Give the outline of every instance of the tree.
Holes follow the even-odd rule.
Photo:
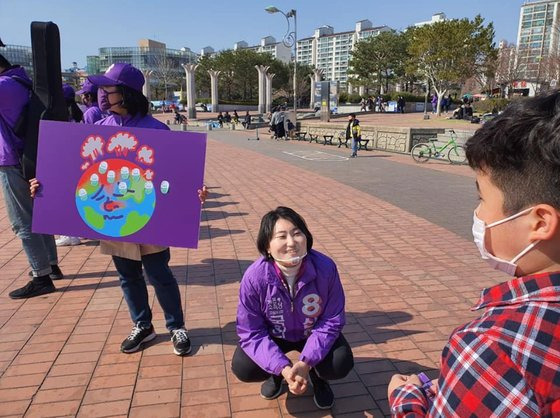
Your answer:
[[[498,50],[494,76],[496,84],[500,87],[502,97],[505,97],[506,89],[510,98],[513,90],[513,83],[521,78],[523,66],[519,57],[525,55],[523,49],[519,49],[513,44],[503,43]]]
[[[349,74],[354,76],[360,82],[367,85],[374,85],[378,90],[387,92],[391,82],[404,76],[405,72],[405,64],[407,60],[407,37],[403,34],[393,30],[381,32],[378,36],[368,38],[357,43],[353,51],[349,64]]]
[[[163,47],[154,52],[151,56],[152,63],[152,67],[154,72],[154,76],[163,84],[164,96],[166,100],[169,98],[168,93],[168,87],[173,84],[173,81],[177,79],[177,72],[180,70],[172,60],[167,57],[166,51]]]
[[[479,14],[473,20],[465,19],[443,21],[419,27],[409,28],[411,41],[408,46],[408,51],[418,73],[432,85],[438,97],[437,114],[441,115],[441,100],[454,84],[463,84],[467,79],[486,73],[490,62],[496,58],[496,50],[494,44],[494,30],[492,21],[485,27],[483,18]]]

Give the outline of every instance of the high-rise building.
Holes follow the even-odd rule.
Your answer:
[[[31,77],[33,70],[33,64],[32,51],[31,47],[26,46],[12,45],[7,44],[5,47],[0,48],[0,53],[13,65],[21,65]]]
[[[430,25],[434,23],[446,21],[447,19],[445,13],[441,12],[432,15],[432,17],[430,21],[425,21],[416,23],[414,26],[419,27],[426,25]]]
[[[247,49],[262,53],[269,53],[274,58],[286,63],[291,62],[292,58],[291,49],[282,42],[277,42],[275,38],[271,36],[262,37],[258,45],[251,46],[245,41],[239,41],[233,44],[233,50]],[[215,50],[211,47],[207,46],[201,50],[201,55],[208,55],[212,56],[216,54]]]
[[[351,52],[358,41],[377,35],[381,32],[391,30],[386,26],[373,27],[371,21],[367,20],[361,20],[356,23],[355,30],[351,31],[335,33],[333,27],[328,25],[322,26],[316,29],[312,37],[304,38],[297,41],[297,53],[298,63],[313,66],[324,71],[323,79],[330,80],[339,81],[342,86],[346,85],[348,78],[348,63],[351,56]]]
[[[518,65],[520,70],[520,74],[528,81],[539,83],[545,80],[539,80],[543,76],[542,65],[545,59],[552,56],[557,56],[559,52],[560,18],[560,0],[540,0],[538,1],[527,1],[521,6],[519,24],[517,43],[517,49]]]
[[[165,43],[163,43],[148,39],[143,39],[138,42],[138,47],[107,47],[99,48],[99,54],[96,56],[87,56],[87,72],[90,74],[100,73],[106,71],[112,63],[120,62],[129,63],[141,70],[153,70],[157,72],[165,71],[171,73],[175,73],[182,76],[184,71],[180,64],[194,63],[198,60],[198,55],[185,47],[179,50],[167,48]]]

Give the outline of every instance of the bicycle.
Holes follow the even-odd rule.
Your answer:
[[[453,129],[450,130],[451,138],[447,143],[440,147],[436,147],[435,143],[438,138],[430,138],[428,143],[420,143],[415,145],[411,150],[411,157],[418,163],[423,163],[429,160],[433,154],[433,158],[445,158],[445,150],[450,147],[447,153],[447,158],[451,164],[464,164],[466,161],[466,153],[464,147],[456,143],[457,135]]]

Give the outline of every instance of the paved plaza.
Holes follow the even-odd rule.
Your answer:
[[[131,323],[110,256],[100,255],[96,241],[60,249],[60,266],[67,277],[55,283],[59,292],[19,302],[9,299],[8,292],[27,283],[28,265],[19,240],[13,235],[1,200],[0,215],[0,416],[20,417],[107,416],[158,417],[382,417],[388,415],[387,384],[392,374],[424,371],[433,378],[437,376],[441,351],[451,330],[477,315],[469,310],[476,303],[481,289],[506,278],[484,264],[470,236],[473,210],[477,203],[473,175],[468,167],[434,161],[418,166],[409,156],[362,150],[357,159],[348,159],[349,149],[292,141],[274,141],[262,132],[260,141],[248,141],[255,131],[209,131],[205,182],[211,193],[203,208],[199,249],[172,248],[171,266],[180,284],[188,327],[194,346],[193,354],[184,358],[174,356],[161,311],[150,286],[154,311],[154,325],[159,336],[142,351],[130,355],[119,353],[120,343],[130,333]],[[229,369],[237,341],[235,325],[239,283],[244,271],[258,256],[255,243],[261,216],[278,205],[290,206],[304,216],[314,237],[314,248],[331,256],[337,264],[346,294],[347,323],[343,331],[354,351],[355,369],[344,379],[332,383],[337,402],[331,411],[317,411],[310,391],[300,398],[286,393],[276,400],[266,401],[259,396],[260,384],[239,383]]]

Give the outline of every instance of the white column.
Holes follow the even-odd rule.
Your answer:
[[[352,95],[354,91],[353,84],[352,86],[351,82],[347,81],[347,91],[348,95]]]
[[[310,74],[309,76],[311,84],[310,103],[309,107],[312,109],[314,108],[315,92],[316,85],[315,80],[315,78],[313,74]]]
[[[211,80],[211,93],[212,111],[215,112],[219,112],[218,91],[218,77],[221,72],[222,71],[216,70],[208,70]]]
[[[259,100],[258,111],[260,114],[264,114],[266,109],[266,73],[270,66],[258,65],[255,66],[259,74],[258,86],[259,90]]]
[[[316,84],[320,82],[321,81],[324,74],[324,70],[322,69],[313,69],[313,74],[309,77],[312,77],[311,86],[312,90],[311,91],[311,103],[310,107],[313,108],[314,97],[315,89]]]
[[[153,75],[154,71],[152,70],[146,70],[142,71],[143,75],[144,75],[145,81],[143,88],[143,93],[146,98],[150,101],[150,93],[151,95],[150,86],[150,77]]]
[[[365,86],[361,85],[360,87],[359,85],[359,94],[362,98],[365,94]]]
[[[273,73],[271,74],[265,74],[266,78],[266,100],[265,109],[267,113],[271,112],[272,96],[272,79],[274,78],[275,74]]]
[[[189,119],[195,119],[196,117],[195,100],[196,102],[195,79],[195,71],[199,64],[182,64],[183,69],[184,68],[186,76],[187,100],[187,110]]]

